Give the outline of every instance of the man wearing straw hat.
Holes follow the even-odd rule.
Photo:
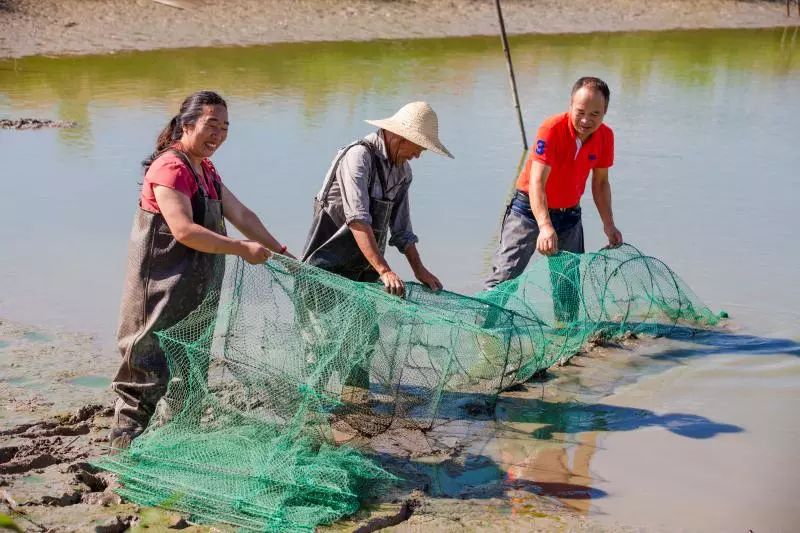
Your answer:
[[[365,121],[380,129],[338,151],[315,200],[314,217],[302,258],[305,262],[355,281],[368,282],[381,281],[387,292],[401,297],[405,291],[404,283],[388,264],[384,256],[387,241],[405,255],[417,279],[433,291],[442,289],[442,282],[423,265],[416,247],[418,239],[412,228],[409,205],[409,189],[412,179],[410,161],[419,157],[424,150],[454,158],[438,139],[438,117],[426,102],[413,102],[404,106],[390,118]],[[298,289],[303,295],[303,304],[296,310],[300,334],[308,345],[309,364],[318,389],[328,389],[330,376],[335,372],[342,376],[342,399],[357,410],[367,403],[372,355],[379,335],[379,327],[372,309],[368,306],[352,308],[348,323],[341,323],[335,304],[348,296],[330,287],[304,278],[298,280]],[[374,416],[352,418],[353,412],[344,415],[349,424],[360,431],[366,431]]]
[[[379,120],[366,120],[380,130],[343,148],[334,159],[321,189],[315,199],[315,215],[302,258],[305,262],[356,281],[381,281],[388,292],[401,296],[404,291],[404,283],[388,264],[384,257],[388,233],[392,233],[387,243],[395,246],[405,255],[417,279],[434,291],[440,289],[443,284],[423,265],[416,247],[417,237],[412,229],[408,193],[412,178],[410,161],[419,157],[424,150],[454,158],[438,139],[438,117],[426,102],[413,102],[404,106],[390,118]]]

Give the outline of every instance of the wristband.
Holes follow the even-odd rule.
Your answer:
[[[287,251],[287,247],[284,243],[284,246],[283,244],[278,252],[278,253],[282,255]]]

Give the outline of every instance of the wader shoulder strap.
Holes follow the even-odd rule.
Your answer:
[[[202,196],[207,197],[207,194],[205,189],[202,185],[199,177],[191,163],[185,153],[175,149],[168,149],[172,152],[188,167],[194,178],[199,191]],[[218,196],[221,200],[221,195],[218,194],[222,191],[217,189]],[[216,189],[216,182],[215,187]]]
[[[373,186],[376,175],[380,181],[382,200],[386,200],[386,192],[387,188],[385,175],[375,147],[370,143],[363,140],[359,140],[345,147],[336,159],[328,176],[323,190],[318,199],[324,204],[326,204],[328,195],[336,176],[339,165],[344,156],[350,148],[359,145],[364,146],[370,154],[372,158],[373,168],[369,179],[367,192],[371,196]]]
[[[179,150],[172,148],[168,150],[172,152],[188,167],[194,178],[198,190],[198,194],[205,200],[209,200],[210,198],[194,168],[185,153]],[[222,210],[222,188],[220,182],[212,177],[211,181],[216,193],[218,199],[220,203],[220,211],[224,218],[224,213]],[[197,208],[193,203],[193,211]],[[200,220],[204,219],[204,215],[199,219]],[[199,216],[199,213],[195,213],[195,216]],[[205,175],[205,168],[202,169]]]

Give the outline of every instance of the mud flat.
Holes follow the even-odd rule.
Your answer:
[[[494,2],[471,0],[414,0],[398,1],[376,0],[264,0],[239,0],[221,3],[207,0],[176,0],[172,2],[156,2],[151,0],[0,0],[0,57],[17,57],[45,54],[85,54],[166,48],[251,45],[281,42],[392,39],[477,35],[494,35],[498,33]],[[795,9],[788,18],[784,2],[760,0],[672,0],[645,2],[638,0],[575,1],[545,0],[505,0],[503,4],[507,30],[511,33],[562,33],[711,28],[740,28],[794,26],[800,24],[800,18]]]
[[[25,130],[47,128],[72,128],[77,126],[77,123],[68,121],[28,118],[22,118],[18,119],[0,119],[0,129]]]

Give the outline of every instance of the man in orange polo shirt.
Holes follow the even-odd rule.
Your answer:
[[[569,111],[547,118],[539,129],[532,150],[524,168],[517,181],[515,194],[507,209],[503,223],[499,247],[493,259],[492,272],[485,284],[487,289],[521,274],[536,251],[548,256],[562,250],[579,254],[584,252],[584,241],[580,203],[590,171],[592,171],[592,193],[610,246],[618,246],[623,243],[621,234],[614,223],[611,202],[609,171],[614,159],[614,140],[612,130],[603,123],[611,94],[606,83],[595,77],[582,77],[573,85]],[[557,301],[556,318],[560,320],[574,319],[574,308],[559,313]],[[554,300],[558,292],[554,286]]]

